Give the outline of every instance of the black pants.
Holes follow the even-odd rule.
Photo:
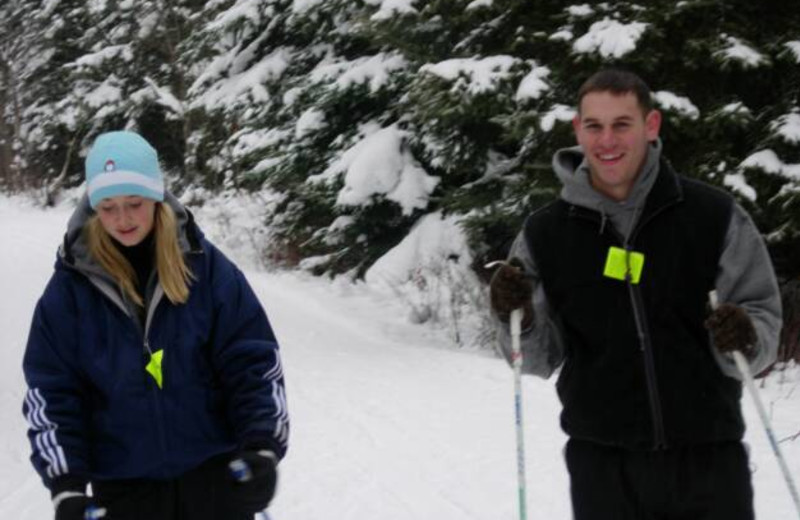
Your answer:
[[[98,481],[92,483],[94,497],[100,506],[107,508],[109,520],[253,520],[253,514],[244,515],[233,512],[235,505],[231,499],[231,491],[234,484],[228,473],[227,466],[230,456],[225,455],[212,458],[200,466],[172,480],[132,479],[128,480]]]
[[[570,439],[566,448],[566,460],[571,480],[571,495],[575,520],[754,520],[753,494],[746,450],[740,442],[713,443],[658,451],[633,451]]]

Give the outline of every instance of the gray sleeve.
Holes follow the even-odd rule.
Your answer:
[[[559,327],[553,318],[539,277],[539,273],[524,236],[524,232],[520,232],[512,245],[509,255],[509,259],[516,257],[524,264],[526,273],[531,276],[533,283],[533,296],[534,322],[530,327],[522,331],[520,340],[523,357],[522,373],[531,374],[546,378],[550,377],[563,360],[564,354],[562,335]],[[498,347],[500,352],[509,364],[511,363],[511,345],[510,328],[508,324],[501,321],[493,312],[492,317],[497,331]]]
[[[752,374],[757,374],[774,362],[777,355],[782,319],[781,300],[775,273],[763,239],[750,217],[742,207],[735,203],[720,259],[716,285],[717,296],[720,303],[731,303],[742,307],[752,319],[757,335],[755,354],[750,361]],[[716,349],[712,350],[723,372],[727,375],[738,379],[742,379],[732,358],[719,353]]]

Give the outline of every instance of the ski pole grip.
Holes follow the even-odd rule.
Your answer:
[[[717,309],[719,305],[718,298],[716,290],[712,290],[710,291],[709,292],[709,303],[712,310],[712,311]]]
[[[97,520],[105,518],[106,514],[106,509],[97,507],[98,506],[90,505],[85,508],[84,514],[84,520]]]
[[[235,459],[229,462],[229,469],[234,479],[238,482],[247,482],[252,479],[252,472],[249,465],[245,461],[241,459]]]

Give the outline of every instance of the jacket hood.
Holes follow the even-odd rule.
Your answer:
[[[588,164],[580,145],[559,150],[554,154],[552,164],[555,172],[562,184],[561,197],[565,202],[600,212],[604,220],[609,217],[617,229],[625,238],[629,236],[644,205],[646,199],[658,175],[662,146],[662,140],[658,139],[650,144],[644,166],[636,180],[629,196],[625,201],[616,201],[595,190],[591,184]]]

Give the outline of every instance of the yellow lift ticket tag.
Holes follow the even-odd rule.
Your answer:
[[[611,247],[609,249],[604,270],[604,276],[614,279],[625,281],[630,268],[630,279],[633,284],[638,284],[641,278],[645,257],[643,253],[634,251],[630,251],[617,247]]]
[[[152,353],[150,360],[146,367],[146,371],[154,378],[159,388],[163,390],[162,358],[163,360],[163,349]]]

